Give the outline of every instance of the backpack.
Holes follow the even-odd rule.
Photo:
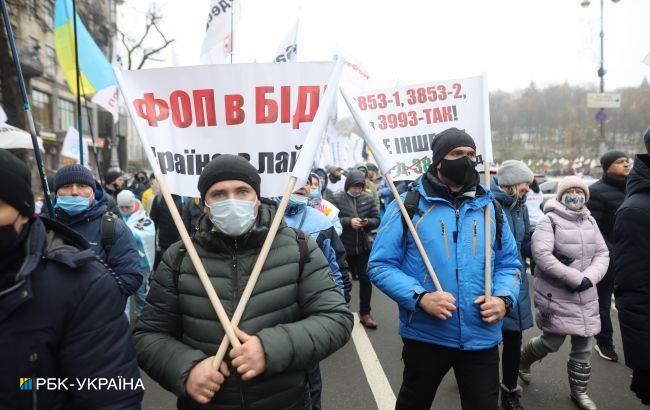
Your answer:
[[[101,246],[104,250],[108,256],[113,246],[115,241],[116,231],[116,227],[118,216],[113,213],[109,211],[102,215],[100,227]]]
[[[422,216],[421,212],[419,210],[419,202],[421,195],[418,190],[409,190],[404,201],[404,205],[408,215],[411,220],[415,214]],[[492,203],[495,209],[495,220],[496,224],[495,241],[497,246],[497,250],[502,250],[503,211],[502,206],[497,200],[492,200]],[[404,236],[406,239],[406,232],[408,232],[408,227],[403,215],[402,213],[402,221]],[[454,233],[454,241],[456,238],[457,233]]]
[[[296,235],[296,239],[299,249],[299,274],[302,275],[305,264],[311,261],[310,255],[307,243],[307,238],[304,232],[293,228]],[[173,281],[175,287],[178,288],[178,279],[180,267],[187,251],[183,243],[181,245],[172,265]]]

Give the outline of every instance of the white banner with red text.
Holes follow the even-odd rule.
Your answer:
[[[475,139],[478,154],[482,161],[489,162],[493,161],[489,114],[489,98],[486,75],[473,77],[433,82],[423,84],[403,86],[373,91],[366,91],[353,97],[361,115],[370,125],[397,164],[390,174],[394,180],[414,180],[427,171],[431,158],[431,143],[437,134],[451,127],[463,129]]]
[[[316,113],[334,66],[331,62],[324,63],[248,64],[214,65],[123,71],[123,92],[146,149],[151,150],[172,192],[184,196],[198,196],[197,182],[202,170],[210,160],[221,154],[236,154],[248,159],[262,177],[261,196],[270,197],[282,194]]]

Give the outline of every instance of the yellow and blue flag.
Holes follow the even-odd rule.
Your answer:
[[[77,23],[78,51],[82,95],[94,94],[101,90],[111,86],[115,86],[116,82],[111,65],[95,42],[77,14],[76,19]],[[68,82],[69,87],[72,93],[77,94],[75,51],[75,42],[72,16],[73,12],[72,0],[57,0],[55,6],[54,27],[56,54]]]

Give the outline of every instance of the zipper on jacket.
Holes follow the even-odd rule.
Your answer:
[[[477,251],[477,221],[475,220],[473,220],[473,256],[476,257]]]
[[[447,230],[445,225],[444,220],[440,220],[441,229],[447,257],[449,260],[451,257],[450,250],[448,242]]]
[[[457,302],[458,302],[457,310],[458,318],[458,324],[459,344],[460,350],[464,349],[464,345],[462,339],[462,329],[461,306],[461,300],[462,298],[461,293],[461,289],[459,277],[458,264],[458,256],[457,254],[456,267],[456,275],[458,294]],[[460,212],[458,208],[454,202],[455,216],[456,228],[456,232],[459,232],[459,222]],[[458,243],[460,242],[458,239],[456,247],[456,252],[458,252]]]
[[[35,352],[30,355],[29,360],[30,362],[30,366],[32,370],[32,383],[35,383],[37,374],[36,370],[38,366],[38,354]],[[38,405],[37,388],[33,386],[32,390],[33,410],[38,410]]]

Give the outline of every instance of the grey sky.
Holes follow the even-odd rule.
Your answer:
[[[330,60],[340,43],[367,68],[376,87],[423,82],[488,72],[491,89],[515,90],[525,87],[533,80],[539,85],[567,82],[574,84],[598,83],[596,73],[599,56],[599,0],[593,0],[589,8],[580,7],[580,0],[348,0],[242,0],[242,18],[235,32],[235,62],[269,62],[300,11],[298,61]],[[621,0],[618,4],[605,0],[605,45],[606,89],[639,84],[644,76],[650,75],[650,68],[640,62],[650,50],[650,0]],[[177,39],[175,51],[183,64],[197,64],[209,4],[209,0],[156,0],[165,15],[163,27]],[[120,11],[120,23],[137,28],[148,1],[128,0]],[[167,54],[168,62],[157,64],[162,66],[171,64],[171,52]]]

